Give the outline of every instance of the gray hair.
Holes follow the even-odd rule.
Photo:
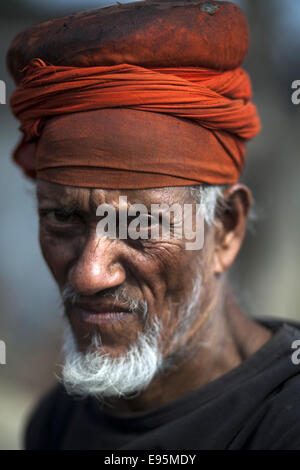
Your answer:
[[[216,215],[226,208],[226,202],[223,193],[227,186],[225,185],[212,185],[202,184],[204,185],[189,186],[189,190],[191,195],[194,199],[197,204],[201,204],[203,206],[204,214],[204,218],[208,226],[212,226],[215,220]]]

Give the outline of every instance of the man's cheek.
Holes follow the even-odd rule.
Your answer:
[[[67,271],[68,267],[74,259],[74,249],[71,244],[67,243],[62,243],[62,241],[55,238],[47,234],[40,234],[40,245],[42,254],[45,260],[55,279],[58,283],[65,282],[65,278],[67,275]]]
[[[157,273],[161,272],[169,272],[175,270],[179,266],[184,263],[187,257],[184,248],[184,244],[182,241],[174,240],[152,240],[144,245],[143,254],[148,261],[152,266],[152,270],[156,271]]]
[[[184,249],[184,242],[173,241],[170,243],[163,243],[160,248],[160,252],[158,255],[158,260],[161,272],[164,273],[166,282],[169,290],[176,290],[183,288],[185,291],[188,284],[189,285],[191,276],[194,271],[194,264],[199,262],[199,254],[195,255],[195,252],[188,251]]]

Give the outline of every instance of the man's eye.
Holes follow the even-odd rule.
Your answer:
[[[51,209],[47,210],[41,210],[39,211],[40,217],[45,219],[49,222],[55,224],[63,224],[78,223],[80,220],[80,216],[73,211],[68,211],[60,210]]]

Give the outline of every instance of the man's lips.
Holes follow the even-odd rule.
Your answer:
[[[105,323],[111,323],[120,321],[132,313],[126,309],[122,307],[111,304],[107,305],[103,305],[82,304],[76,303],[71,309],[71,313],[79,316],[82,321],[86,323],[95,324],[99,325]]]

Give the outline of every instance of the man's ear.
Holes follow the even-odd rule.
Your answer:
[[[220,274],[229,268],[233,263],[239,251],[245,235],[247,222],[247,217],[251,206],[252,198],[251,192],[245,185],[237,183],[230,186],[224,191],[224,207],[217,216],[215,230],[214,274]]]

